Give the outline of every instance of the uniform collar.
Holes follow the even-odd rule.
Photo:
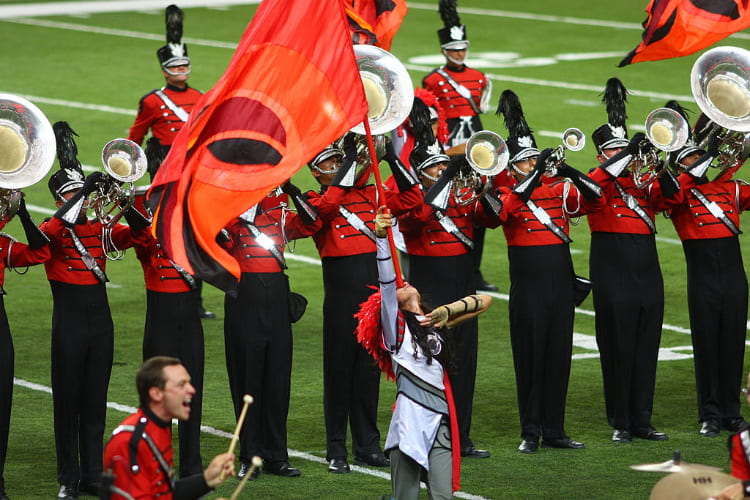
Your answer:
[[[176,92],[185,92],[189,89],[190,89],[189,85],[185,85],[187,86],[183,89],[169,84],[168,83],[165,87],[170,90]]]
[[[144,406],[146,407],[141,407],[141,409],[148,419],[154,422],[159,427],[165,428],[171,425],[171,421],[164,421],[154,414],[148,406]]]

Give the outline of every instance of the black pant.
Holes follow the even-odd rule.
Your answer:
[[[610,425],[617,429],[646,428],[651,426],[651,420],[658,353],[663,319],[664,301],[663,281],[657,254],[654,235],[649,235],[594,232],[591,238],[590,267],[594,305],[596,316],[595,320],[597,344],[600,352],[607,418]]]
[[[323,309],[323,336],[324,404],[327,440],[327,459],[346,458],[347,420],[351,426],[353,454],[357,457],[381,452],[380,435],[377,426],[377,411],[379,392],[380,371],[371,357],[358,342],[354,333],[357,323],[354,317],[360,306],[375,290],[369,286],[378,286],[375,252],[344,257],[323,258],[322,262],[325,293]]]
[[[566,437],[564,426],[566,400],[571,363],[574,310],[573,296],[574,290],[574,275],[568,244],[544,246],[509,246],[508,251],[511,286],[509,303],[511,343],[513,352],[521,430],[523,439],[536,440],[540,437],[550,440]]]
[[[14,367],[14,349],[10,330],[4,305],[3,296],[0,294],[0,485],[2,485],[4,468],[7,452],[12,402]]]
[[[74,485],[80,480],[85,483],[99,483],[102,471],[103,441],[106,413],[107,392],[113,358],[113,325],[104,284],[92,285],[76,285],[50,281],[54,301],[52,323],[52,381],[55,437],[56,441],[58,480],[61,484]]]
[[[413,255],[409,257],[410,265],[409,282],[420,291],[422,299],[428,306],[435,307],[452,302],[476,292],[474,277],[474,257],[472,252],[457,256],[428,257]],[[473,446],[470,433],[477,364],[478,336],[478,323],[476,317],[455,327],[453,333],[455,341],[456,369],[451,378],[459,428],[461,448],[465,449]]]
[[[687,241],[682,242],[687,265],[688,291],[688,300],[693,346],[699,417],[700,421],[713,419],[721,421],[740,417],[739,391],[743,380],[743,368],[748,302],[748,286],[742,259],[738,237]]]
[[[178,293],[166,293],[147,290],[147,307],[142,351],[144,360],[157,355],[169,356],[179,358],[191,376],[191,384],[197,389],[191,403],[191,415],[188,421],[180,420],[178,424],[179,436],[179,458],[180,478],[204,471],[200,454],[200,430],[202,410],[202,398],[204,367],[204,336],[199,312],[200,298],[200,290]]]
[[[289,406],[292,359],[292,333],[288,307],[289,286],[287,276],[282,273],[243,273],[239,284],[237,298],[225,295],[225,350],[230,389],[234,403],[236,416],[240,414],[245,393],[253,396],[254,402],[249,408],[240,436],[240,460],[249,461],[256,455],[269,462],[288,461],[286,424]]]

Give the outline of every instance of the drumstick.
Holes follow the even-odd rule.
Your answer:
[[[229,500],[236,500],[245,484],[251,477],[256,469],[262,465],[262,461],[260,457],[254,456],[251,462],[251,466],[234,491],[231,496]]]
[[[239,438],[240,431],[246,415],[249,405],[253,403],[253,397],[246,393],[243,397],[243,406],[238,420],[236,426],[234,433],[231,440],[228,452],[232,454]],[[221,481],[227,476],[223,469],[220,475]]]

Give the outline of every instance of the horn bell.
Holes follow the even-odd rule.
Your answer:
[[[581,150],[585,147],[586,141],[586,136],[580,129],[576,128],[569,128],[564,131],[562,135],[563,147],[570,151],[576,152]]]
[[[509,158],[509,153],[506,142],[497,134],[488,130],[475,132],[466,143],[466,158],[469,164],[478,174],[486,176],[492,176],[496,175],[506,168]]]
[[[731,130],[745,132],[750,131],[750,51],[736,47],[724,46],[708,50],[695,61],[691,71],[691,85],[692,93],[700,109],[713,121],[723,127]]]
[[[119,138],[108,142],[104,147],[102,151],[102,164],[109,175],[120,182],[134,182],[145,174],[147,167],[147,161],[145,153],[139,145],[132,141],[123,138]]]
[[[414,96],[411,79],[404,65],[392,54],[378,47],[371,45],[354,45],[354,51],[364,88],[368,104],[368,118],[372,135],[384,134],[396,128],[407,118],[412,107]],[[365,134],[364,124],[360,123],[351,129],[356,134]]]
[[[0,187],[7,189],[21,189],[32,185],[44,178],[52,167],[56,153],[56,142],[52,126],[44,114],[33,104],[27,100],[18,96],[9,94],[0,94]]]
[[[680,113],[670,108],[665,108],[654,109],[647,117],[645,123],[645,132],[649,141],[660,150],[667,152],[675,151],[682,148],[689,139],[689,125]]]

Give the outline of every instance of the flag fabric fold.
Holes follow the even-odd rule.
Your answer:
[[[644,30],[641,43],[634,49],[619,63],[620,67],[639,62],[660,60],[689,55],[701,50],[729,36],[750,26],[750,6],[747,0],[651,0],[646,9],[647,17],[643,24]]]
[[[366,44],[375,45],[385,50],[390,50],[394,36],[398,30],[407,11],[406,0],[342,0],[349,22],[352,39],[355,44]]]
[[[240,273],[238,263],[215,241],[221,229],[288,179],[318,152],[365,118],[367,105],[341,0],[263,0],[246,30],[226,71],[214,87],[199,100],[153,181],[146,200],[154,213],[152,230],[173,260],[191,273],[224,290],[234,289]]]

